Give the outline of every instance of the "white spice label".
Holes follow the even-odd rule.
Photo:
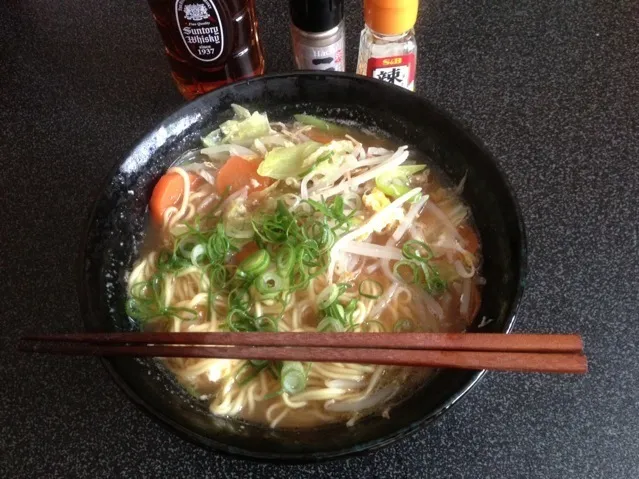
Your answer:
[[[317,47],[302,43],[299,43],[294,46],[295,50],[296,64],[299,69],[334,71],[345,71],[344,52],[344,35],[336,42],[326,46]]]

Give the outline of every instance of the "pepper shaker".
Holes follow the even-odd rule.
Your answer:
[[[343,0],[290,0],[291,30],[296,67],[300,69],[335,71],[345,71],[344,50],[344,15]]]

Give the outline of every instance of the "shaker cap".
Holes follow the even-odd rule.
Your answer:
[[[332,29],[340,24],[344,16],[344,11],[343,0],[290,0],[289,4],[292,23],[298,28],[303,31],[314,33],[324,32]]]
[[[364,0],[364,14],[365,22],[369,28],[376,32],[387,35],[399,35],[413,28],[416,22],[418,7],[418,0]]]

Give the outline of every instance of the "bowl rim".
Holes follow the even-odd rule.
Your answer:
[[[210,95],[217,95],[231,89],[257,82],[295,77],[336,77],[371,83],[394,89],[396,95],[411,95],[411,99],[420,106],[434,112],[461,132],[479,149],[485,152],[511,200],[516,218],[520,241],[518,254],[519,270],[518,284],[509,313],[504,324],[503,333],[512,332],[523,296],[528,269],[526,231],[520,204],[509,181],[491,152],[480,139],[459,121],[424,97],[376,79],[350,73],[337,72],[299,71],[285,73],[269,74],[228,84],[181,105],[165,116],[134,143],[124,156],[111,168],[102,182],[83,225],[83,232],[76,261],[77,289],[81,317],[85,325],[90,312],[87,283],[84,268],[90,230],[96,216],[97,205],[102,193],[126,158],[130,157],[139,145],[147,140],[167,121],[189,105],[201,101]],[[430,413],[393,433],[347,448],[331,451],[304,453],[266,453],[232,446],[201,435],[173,420],[154,408],[131,389],[107,358],[101,356],[100,361],[120,390],[141,410],[168,430],[195,445],[229,456],[253,461],[297,464],[322,462],[367,454],[408,436],[425,426],[435,421],[459,402],[488,372],[483,370],[473,372],[462,388]]]

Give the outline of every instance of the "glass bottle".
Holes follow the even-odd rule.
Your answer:
[[[364,0],[365,27],[361,33],[357,73],[379,79],[414,91],[414,85],[417,55],[417,46],[413,28],[416,21],[418,0]]]
[[[261,43],[259,39],[254,0],[148,0],[150,6],[165,47],[165,52],[170,64],[172,75],[181,94],[189,100],[207,92],[232,82],[264,73],[264,61]]]
[[[290,0],[289,5],[291,17],[291,35],[296,67],[300,69],[334,71],[345,71],[344,50],[344,42],[345,32],[343,0]]]

